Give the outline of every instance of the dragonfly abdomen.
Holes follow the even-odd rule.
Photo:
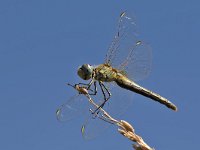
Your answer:
[[[123,76],[121,76],[119,75],[115,82],[121,87],[134,92],[142,95],[158,102],[165,105],[166,106],[171,109],[177,111],[177,107],[175,105],[165,98],[156,93],[153,92],[143,87],[142,87],[134,82]]]

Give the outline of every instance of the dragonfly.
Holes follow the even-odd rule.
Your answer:
[[[119,17],[117,34],[115,36],[106,56],[105,62],[102,64],[93,66],[89,64],[84,64],[80,67],[78,69],[77,73],[80,78],[84,80],[90,80],[89,84],[85,84],[89,90],[92,84],[94,86],[94,96],[97,92],[96,84],[99,84],[100,88],[103,93],[105,101],[102,103],[100,107],[103,107],[108,100],[109,100],[111,96],[111,92],[108,90],[104,84],[107,82],[115,82],[118,86],[122,88],[144,96],[160,103],[177,112],[177,107],[171,102],[166,98],[156,93],[141,86],[135,82],[137,79],[141,79],[148,75],[151,67],[151,49],[149,45],[142,41],[137,39],[136,26],[134,19],[126,12],[122,12]],[[109,94],[106,98],[105,93]]]
[[[151,70],[151,66],[152,56],[151,47],[146,43],[139,38],[138,29],[136,24],[135,17],[128,12],[126,11],[120,14],[118,21],[117,27],[117,31],[109,48],[105,58],[104,63],[97,65],[84,64],[78,68],[77,74],[81,79],[90,81],[87,83],[79,83],[75,86],[68,84],[73,87],[78,91],[78,94],[69,99],[66,103],[60,106],[56,113],[58,120],[63,121],[67,121],[72,119],[89,111],[89,116],[84,123],[82,127],[82,133],[86,136],[94,132],[100,132],[104,130],[107,126],[101,118],[102,114],[101,108],[105,109],[109,114],[113,115],[119,114],[126,110],[130,103],[132,93],[136,93],[158,102],[175,111],[177,111],[176,105],[171,102],[166,98],[154,92],[143,87],[136,83],[138,81],[146,78],[149,74]],[[93,107],[88,101],[89,98],[82,92],[75,87],[83,87],[88,93],[92,98],[99,107]],[[96,133],[93,135],[96,136]]]

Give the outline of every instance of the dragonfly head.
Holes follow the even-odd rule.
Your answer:
[[[83,64],[83,65],[79,67],[77,72],[78,76],[84,80],[88,80],[92,78],[92,74],[94,66],[93,68],[91,65],[87,64]]]

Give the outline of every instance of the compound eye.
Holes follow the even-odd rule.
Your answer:
[[[80,67],[79,68],[77,73],[79,76],[81,78],[85,80],[89,80],[91,78],[93,69],[91,68],[93,67],[88,64],[85,64]]]

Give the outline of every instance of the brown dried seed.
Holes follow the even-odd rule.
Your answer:
[[[125,133],[127,132],[121,129],[118,129],[118,132],[123,135],[127,134]]]
[[[130,132],[134,132],[134,128],[131,126],[132,125],[127,122],[123,120],[119,121],[123,124],[122,125],[126,130]]]
[[[82,94],[86,94],[84,95],[88,94],[88,90],[86,88],[82,87],[81,88],[78,84],[77,86],[76,84],[75,89],[81,93]]]

